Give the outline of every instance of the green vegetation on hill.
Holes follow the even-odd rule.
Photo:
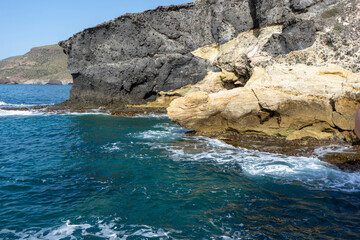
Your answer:
[[[32,48],[31,51],[21,56],[11,57],[0,61],[0,83],[27,84],[46,84],[50,81],[59,83],[72,83],[71,76],[67,71],[67,56],[63,52],[62,48],[57,45],[49,45],[40,47]]]

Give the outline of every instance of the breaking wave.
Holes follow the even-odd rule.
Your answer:
[[[74,116],[81,115],[109,115],[110,113],[99,112],[94,110],[95,111],[87,112],[78,112],[62,111],[58,111],[48,112],[41,110],[32,110],[34,109],[25,110],[21,109],[17,110],[0,109],[0,117],[17,116],[31,116],[50,115],[60,115],[58,114],[65,115],[76,115]]]
[[[28,107],[37,106],[37,104],[16,104],[8,103],[1,101],[0,102],[0,106],[5,107],[21,108]],[[50,105],[49,103],[48,105]],[[41,106],[40,104],[39,106]]]
[[[8,110],[0,109],[0,117],[7,116],[31,116],[40,115],[44,115],[44,113],[38,111],[26,110]]]
[[[338,190],[352,192],[360,192],[360,172],[349,173],[341,171],[337,167],[319,160],[319,157],[330,152],[343,152],[350,147],[333,145],[326,147],[317,148],[312,157],[302,157],[256,151],[238,147],[234,147],[222,141],[205,137],[188,137],[184,136],[185,129],[167,123],[157,125],[151,130],[129,134],[132,138],[140,139],[152,149],[161,149],[167,151],[171,160],[178,161],[212,162],[218,164],[223,164],[240,166],[243,173],[251,177],[269,177],[276,181],[280,181],[284,183],[290,183],[300,182],[311,189],[322,190]]]
[[[139,114],[134,117],[139,118],[150,118],[161,119],[168,118],[168,115],[166,114],[151,114],[147,115],[141,114]]]
[[[92,238],[101,239],[120,240],[132,239],[135,237],[143,239],[143,238],[150,239],[170,239],[169,235],[173,232],[179,232],[173,230],[167,231],[160,228],[158,229],[145,225],[128,225],[119,223],[119,218],[109,222],[99,220],[93,224],[84,223],[82,224],[75,224],[67,220],[63,225],[52,228],[34,229],[19,231],[4,229],[0,231],[0,238],[3,239],[15,239],[14,238],[23,240],[28,239],[35,240],[46,239],[50,240],[67,239],[85,239]]]

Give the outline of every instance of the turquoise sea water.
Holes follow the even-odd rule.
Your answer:
[[[17,111],[0,109],[0,239],[360,239],[360,173],[346,173],[318,160],[317,156],[329,151],[342,151],[341,147],[333,146],[317,149],[311,158],[287,156],[235,148],[220,141],[206,138],[184,136],[186,130],[172,123],[164,116],[125,118],[96,114],[46,114],[34,111]],[[0,85],[0,108],[55,103],[65,100],[69,93],[70,86],[12,86]]]

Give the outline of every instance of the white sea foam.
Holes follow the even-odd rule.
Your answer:
[[[55,114],[70,115],[74,115],[78,116],[83,115],[110,115],[110,113],[104,112],[99,112],[93,111],[91,112],[80,112],[82,113],[76,112],[64,112],[58,113],[60,112],[51,113],[51,112],[48,114]]]
[[[0,102],[0,106],[11,107],[15,108],[19,108],[28,107],[37,106],[37,105],[38,104],[18,104],[8,103],[1,101]],[[39,106],[40,106],[42,105],[38,105]]]
[[[147,115],[143,114],[139,114],[134,117],[139,118],[157,118],[159,119],[168,118],[168,115],[166,114],[151,114]]]
[[[108,223],[104,221],[100,220],[96,223],[92,225],[87,223],[81,224],[72,224],[69,220],[61,226],[50,228],[24,230],[19,232],[12,230],[4,229],[0,231],[0,238],[4,236],[9,238],[38,240],[39,239],[57,240],[60,239],[80,239],[92,237],[94,238],[115,240],[125,240],[129,238],[133,239],[134,237],[147,238],[153,238],[170,239],[169,235],[173,232],[180,232],[172,230],[168,231],[158,228],[159,229],[145,225],[133,225],[119,224],[117,219]]]
[[[109,152],[116,152],[122,150],[122,147],[119,145],[122,144],[118,142],[116,143],[112,143],[104,145],[102,148],[103,149]]]
[[[43,110],[35,110],[31,109],[27,110],[14,110],[0,109],[0,117],[17,116],[30,116],[49,115],[72,115],[76,116],[87,115],[109,115],[109,113],[98,112],[96,111],[83,112],[79,113],[80,112],[61,111],[47,112]]]
[[[344,152],[350,149],[350,146],[332,145],[328,145],[330,146],[323,146],[319,147],[314,150],[314,155],[318,157],[322,157],[330,153],[339,153]]]
[[[342,152],[348,150],[349,146],[341,146],[333,145],[316,149],[313,157],[300,157],[249,150],[242,148],[234,147],[220,140],[203,137],[186,137],[182,128],[169,124],[158,124],[154,129],[130,135],[138,139],[147,140],[155,140],[156,144],[152,143],[148,144],[152,149],[162,149],[169,152],[169,157],[175,161],[191,161],[214,162],[218,164],[235,164],[240,167],[244,173],[250,177],[270,177],[277,181],[288,183],[301,182],[310,188],[319,190],[326,189],[349,191],[360,191],[360,172],[348,173],[340,170],[334,166],[319,160],[319,157],[330,152]],[[176,139],[180,141],[167,141]]]
[[[72,235],[76,230],[80,230],[83,232],[92,227],[91,225],[87,224],[80,224],[78,225],[72,224],[71,225],[69,220],[65,224],[59,227],[55,228],[48,228],[37,230],[39,231],[33,230],[27,230],[19,232],[17,232],[13,230],[3,229],[5,230],[0,231],[0,236],[5,234],[9,236],[15,237],[19,239],[31,239],[35,240],[40,239],[50,239],[48,240],[63,239],[68,237],[72,237]]]
[[[0,109],[0,117],[7,116],[29,116],[40,115],[44,115],[44,113],[38,111],[26,110],[8,110]]]
[[[183,138],[184,129],[181,128],[177,126],[172,125],[174,124],[162,123],[164,124],[159,124],[154,126],[154,130],[149,130],[141,132],[134,133],[130,133],[129,136],[139,139],[144,140],[154,140],[161,141],[159,140],[166,141],[173,140],[181,138]]]
[[[149,130],[147,131],[135,134],[129,134],[136,138],[146,140],[165,140],[174,139],[178,137],[173,135],[172,135],[165,131],[159,131]]]

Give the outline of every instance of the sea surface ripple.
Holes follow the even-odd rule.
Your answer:
[[[347,173],[319,160],[318,156],[327,151],[341,151],[341,147],[332,146],[317,149],[311,157],[296,157],[232,147],[218,140],[201,137],[188,137],[184,134],[187,130],[174,124],[165,116],[126,118],[90,114],[44,114],[23,110],[21,114],[1,109],[4,105],[49,104],[64,101],[69,95],[69,86],[10,86],[0,85],[0,239],[360,239],[360,176],[359,172]]]

